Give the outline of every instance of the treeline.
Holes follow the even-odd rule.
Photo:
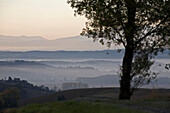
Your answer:
[[[40,86],[36,86],[30,83],[29,83],[25,80],[20,80],[20,78],[14,78],[8,77],[8,79],[4,78],[6,79],[1,79],[0,82],[0,110],[4,109],[9,108],[17,107],[18,105],[18,101],[24,99],[26,99],[39,96],[53,92],[54,92],[53,90],[49,90],[49,88],[42,85]]]
[[[7,80],[5,79],[0,80],[0,85],[1,83],[0,90],[1,91],[3,91],[8,87],[12,86],[18,88],[20,90],[24,89],[22,88],[27,88],[31,89],[38,90],[46,92],[54,92],[51,90],[49,90],[49,88],[42,85],[40,86],[36,86],[30,83],[29,83],[25,80],[20,80],[20,78],[15,78],[13,79],[10,77],[9,76]]]
[[[3,92],[7,89],[13,88],[13,87],[19,90],[20,98],[21,100],[26,99],[32,98],[35,97],[42,96],[42,95],[54,92],[54,91],[49,89],[49,88],[42,85],[41,86],[37,86],[27,82],[26,80],[20,80],[20,78],[14,78],[8,77],[8,79],[5,78],[5,79],[0,80],[0,90],[1,94]]]

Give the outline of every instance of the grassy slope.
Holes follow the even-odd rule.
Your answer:
[[[25,100],[21,101],[20,101],[19,105],[21,106],[29,104],[40,104],[50,102],[56,102],[58,97],[62,95],[66,98],[66,101],[75,100],[84,101],[88,101],[105,100],[117,100],[119,95],[119,89],[117,88],[90,88],[86,89],[78,89],[63,91],[46,95],[39,97]],[[170,90],[166,89],[140,89],[136,91],[132,97],[132,100],[140,99],[144,99],[160,98],[170,98]]]
[[[68,101],[66,102],[58,102],[42,104],[35,104],[26,106],[21,108],[15,109],[10,109],[5,111],[4,113],[149,113],[140,110],[128,108],[122,107],[118,107],[110,104],[94,103],[86,102],[82,102]]]
[[[125,107],[135,109],[139,109],[143,111],[148,111],[156,113],[170,113],[170,98],[161,98],[157,97],[159,98],[142,99],[130,100],[112,100],[102,101],[102,103],[115,105],[116,106]]]
[[[9,110],[9,111],[5,113],[142,113],[146,112],[153,113],[170,113],[170,90],[166,89],[140,89],[135,92],[130,101],[126,100],[118,100],[118,92],[119,92],[118,88],[94,88],[90,89],[78,89],[65,91],[54,93],[39,97],[27,100],[20,102],[20,106],[26,105],[28,104],[32,104],[34,105],[29,105],[21,108]],[[62,94],[66,98],[66,102],[56,102],[59,95],[60,97]]]

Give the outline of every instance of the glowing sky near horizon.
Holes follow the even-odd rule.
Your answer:
[[[73,10],[67,2],[67,0],[0,0],[0,16],[1,14],[0,21],[0,35],[19,36],[23,35],[32,36],[41,36],[48,39],[53,39],[67,37],[79,35],[81,31],[85,24],[85,18],[83,17],[74,17],[74,13]]]

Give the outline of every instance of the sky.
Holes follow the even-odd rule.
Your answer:
[[[23,35],[30,36],[41,36],[45,38],[50,40],[54,39],[67,37],[76,36],[80,34],[82,29],[85,25],[85,18],[83,17],[75,17],[74,14],[73,10],[67,2],[67,0],[0,0],[0,35],[13,36],[19,36]]]

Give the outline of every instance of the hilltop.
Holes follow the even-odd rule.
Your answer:
[[[48,89],[50,88],[43,86],[36,86],[32,84],[25,80],[20,80],[20,78],[13,78],[13,80],[10,76],[8,79],[9,80],[0,80],[0,92],[2,92],[6,90],[6,89],[13,88],[17,88],[19,90],[20,94],[20,99],[22,100],[30,98],[37,97],[47,94],[54,92],[54,91]]]

